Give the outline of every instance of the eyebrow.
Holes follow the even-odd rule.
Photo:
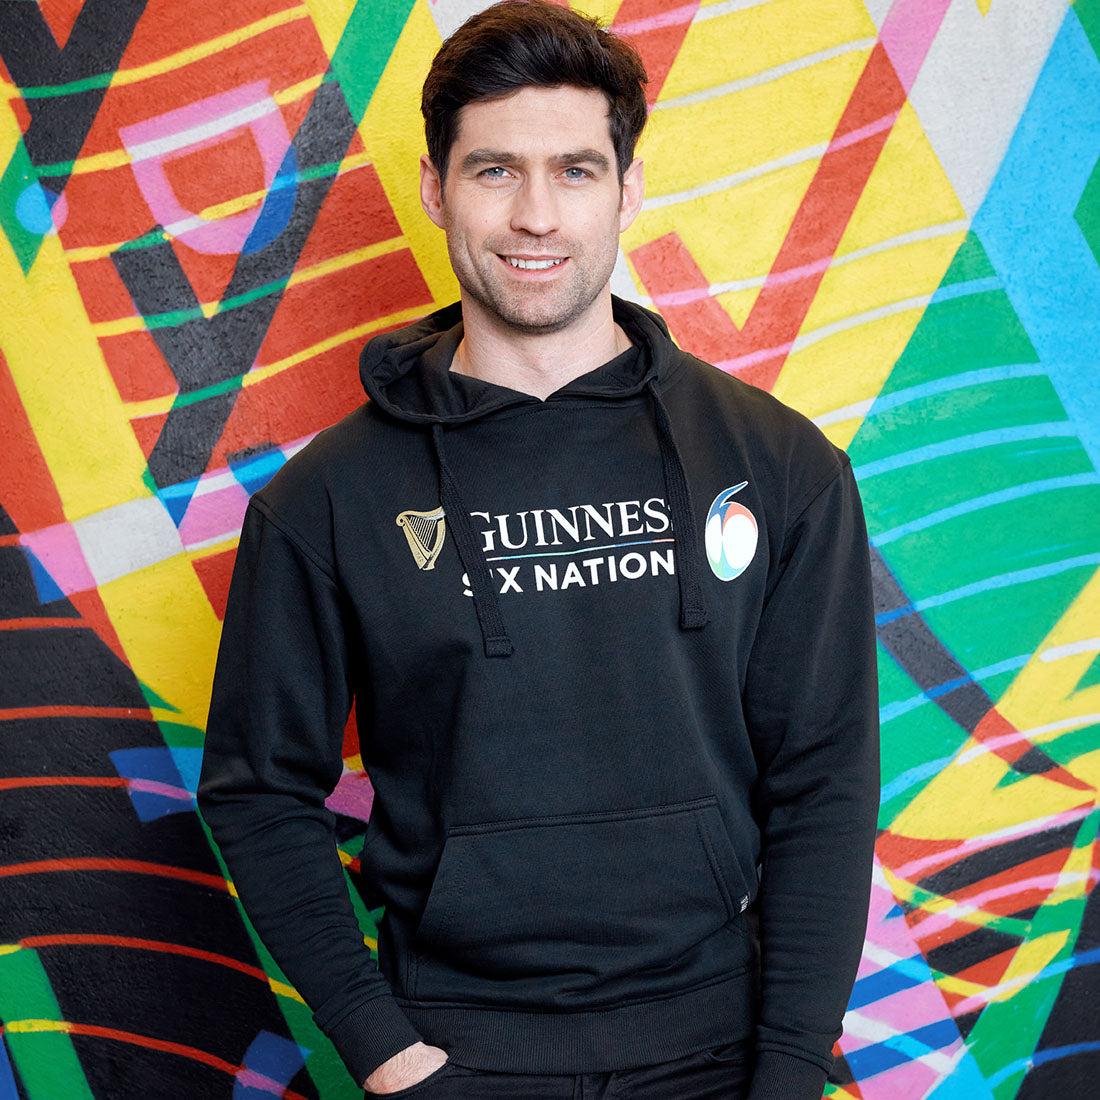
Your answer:
[[[462,170],[471,170],[490,165],[512,164],[522,166],[528,162],[526,157],[504,151],[483,148],[473,150],[462,159]],[[608,173],[611,168],[611,162],[605,154],[593,149],[583,149],[557,155],[551,158],[551,162],[558,166],[581,164],[589,164],[599,172]]]

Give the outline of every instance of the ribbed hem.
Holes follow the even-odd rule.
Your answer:
[[[399,1000],[411,1023],[432,1043],[447,1050],[455,1062],[473,1068],[503,1072],[557,1074],[610,1072],[669,1060],[709,1047],[737,1041],[752,1034],[755,1017],[752,980],[744,974],[672,997],[597,1010],[544,1012],[468,1007],[431,1006]]]
[[[419,1041],[421,1037],[392,998],[386,994],[372,999],[353,1010],[328,1029],[327,1034],[357,1084],[361,1087],[366,1078],[380,1065],[398,1052]]]
[[[748,1100],[821,1100],[826,1081],[826,1071],[817,1065],[801,1058],[772,1050],[758,1052]]]

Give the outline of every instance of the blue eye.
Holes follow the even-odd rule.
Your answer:
[[[586,178],[588,176],[588,172],[580,167],[572,166],[565,169],[566,177],[574,180]]]
[[[484,170],[482,174],[489,178],[498,179],[503,177],[505,170],[499,166],[495,166]]]

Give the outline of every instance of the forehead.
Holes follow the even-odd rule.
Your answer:
[[[517,151],[550,152],[582,147],[613,150],[608,117],[609,111],[607,97],[599,90],[563,86],[553,88],[527,87],[504,97],[468,104],[459,111],[457,132],[451,154],[487,145]]]

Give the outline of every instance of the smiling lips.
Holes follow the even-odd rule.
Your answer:
[[[512,267],[524,270],[545,270],[559,265],[565,261],[566,257],[541,259],[506,256],[500,257]]]

